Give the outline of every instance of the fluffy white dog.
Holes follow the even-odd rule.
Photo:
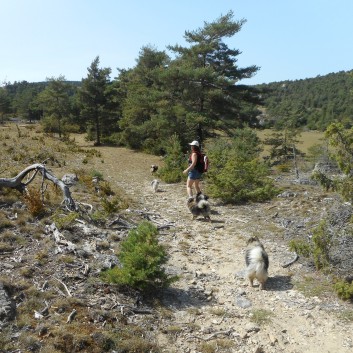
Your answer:
[[[247,247],[245,255],[246,267],[246,276],[249,281],[251,287],[255,278],[258,281],[260,286],[260,289],[264,289],[265,284],[268,278],[269,259],[264,247],[257,237],[251,237],[247,242]]]

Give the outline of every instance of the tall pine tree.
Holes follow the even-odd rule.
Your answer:
[[[178,72],[180,100],[194,122],[194,135],[201,140],[209,135],[214,129],[223,131],[231,134],[233,129],[241,126],[245,123],[250,124],[254,123],[257,112],[254,104],[259,102],[257,92],[247,86],[238,84],[240,80],[251,77],[260,69],[255,66],[239,68],[237,64],[237,57],[241,52],[236,49],[230,49],[224,41],[225,38],[230,38],[240,31],[246,20],[234,21],[232,10],[212,23],[205,22],[204,27],[194,31],[186,31],[184,37],[191,46],[185,47],[175,45],[168,48],[176,55],[176,59],[171,63],[170,68],[172,73]]]
[[[97,56],[93,61],[88,69],[88,74],[86,78],[82,80],[82,86],[79,92],[81,104],[82,104],[81,115],[83,119],[87,122],[88,128],[90,128],[94,131],[95,137],[95,145],[101,145],[102,129],[109,131],[108,121],[111,122],[110,118],[113,113],[113,108],[112,99],[113,101],[112,86],[110,83],[110,78],[111,68],[99,68],[99,57]]]
[[[190,45],[189,47],[182,47],[178,45],[168,47],[173,53],[173,60],[163,51],[159,51],[150,46],[142,48],[136,65],[132,70],[122,71],[117,79],[117,87],[125,95],[122,101],[122,117],[119,124],[121,130],[120,137],[120,142],[133,148],[143,149],[153,153],[163,153],[170,137],[175,134],[183,146],[187,147],[187,142],[196,139],[202,140],[220,130],[231,136],[235,129],[246,124],[250,125],[256,121],[258,94],[250,87],[238,84],[240,80],[251,77],[259,69],[255,66],[240,69],[237,65],[237,56],[241,53],[237,50],[228,48],[222,39],[231,37],[240,30],[244,21],[232,21],[233,13],[229,12],[214,22],[205,24],[204,28],[191,32],[185,32],[185,38]]]

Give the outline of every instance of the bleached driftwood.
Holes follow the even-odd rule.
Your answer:
[[[48,171],[46,167],[42,164],[37,163],[29,166],[22,171],[16,176],[11,178],[0,178],[0,188],[4,187],[16,189],[23,193],[26,189],[27,185],[31,183],[34,179],[38,172],[42,175],[43,180],[48,179],[56,185],[61,189],[64,197],[63,204],[71,211],[76,210],[76,206],[74,201],[71,196],[69,188],[64,182],[56,177]],[[28,176],[28,180],[24,182],[24,179]],[[31,175],[29,174],[34,173]]]

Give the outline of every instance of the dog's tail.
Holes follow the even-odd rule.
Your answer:
[[[247,252],[246,257],[246,261],[248,265],[254,265],[252,266],[253,270],[257,273],[260,273],[267,272],[269,265],[269,261],[267,253],[264,251],[262,247],[258,246],[254,248]]]
[[[263,277],[264,280],[267,280],[267,271],[268,267],[265,262],[264,260],[257,262],[255,270],[258,277]]]
[[[209,207],[209,205],[208,201],[204,200],[200,200],[197,204],[197,206],[201,209],[205,209]]]

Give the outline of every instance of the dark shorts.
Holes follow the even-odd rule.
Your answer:
[[[191,180],[194,180],[201,179],[202,174],[198,171],[196,169],[192,169],[194,170],[189,171],[188,176]]]

